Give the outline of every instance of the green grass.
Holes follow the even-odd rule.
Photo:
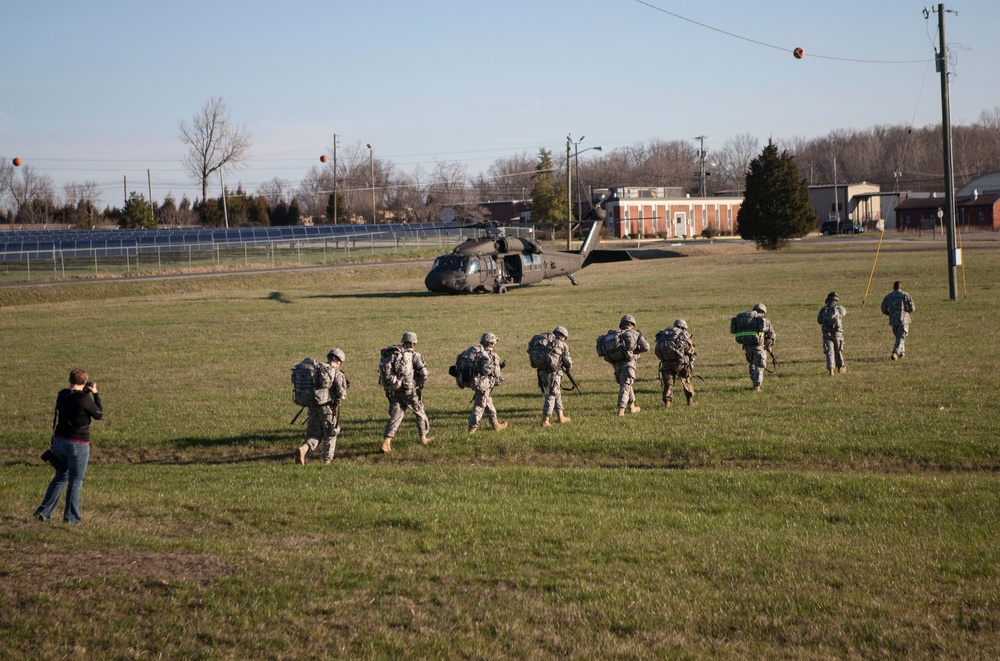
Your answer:
[[[0,290],[5,386],[0,392],[3,439],[0,598],[0,658],[113,657],[431,657],[894,656],[996,657],[1000,652],[1000,500],[995,327],[1000,248],[991,241],[965,242],[968,299],[948,301],[944,246],[925,241],[883,245],[872,291],[862,306],[875,244],[859,242],[805,243],[778,254],[750,252],[736,246],[683,249],[684,257],[593,266],[578,274],[579,288],[561,279],[499,296],[438,297],[422,291],[423,265],[374,266],[150,282],[69,284]],[[699,348],[698,408],[661,409],[654,358],[640,360],[638,391],[642,414],[617,419],[611,368],[593,353],[594,339],[628,311],[648,338],[680,316],[687,319]],[[99,382],[108,416],[93,426],[94,449],[83,495],[83,526],[30,521],[51,473],[36,458],[45,447],[55,393],[77,364]],[[332,345],[345,349],[352,388],[343,408],[343,432],[334,466],[291,464],[303,427],[291,427],[289,368],[304,355],[322,356]],[[422,448],[409,415],[388,457],[377,452],[387,411],[375,381],[379,348],[397,341],[404,330],[415,330],[432,373],[425,395],[435,443]],[[469,396],[446,373],[455,356],[487,330],[500,335],[498,349],[511,365],[494,398],[509,430],[466,435]],[[541,402],[524,350],[530,336],[559,324],[568,326],[581,392],[564,395],[572,423],[539,429]],[[731,315],[765,301],[778,335],[779,368],[754,396],[741,351],[727,331]],[[832,288],[846,307],[848,373],[831,378],[825,372],[816,313]],[[898,278],[918,303],[904,362],[888,361],[893,336],[877,306]]]

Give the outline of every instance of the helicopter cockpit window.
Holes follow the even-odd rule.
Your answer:
[[[436,258],[431,270],[445,272],[465,272],[467,267],[467,257],[456,255],[443,255]]]
[[[469,259],[468,270],[467,272],[470,274],[474,274],[480,272],[480,263],[478,258],[474,257]]]

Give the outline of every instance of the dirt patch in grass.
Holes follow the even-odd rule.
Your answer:
[[[0,570],[0,592],[10,595],[33,594],[57,589],[61,585],[79,580],[102,582],[108,578],[123,577],[136,581],[166,584],[176,582],[207,582],[230,573],[234,570],[212,555],[178,552],[119,550],[110,551],[90,550],[79,551],[45,550],[26,555],[15,549],[0,547],[0,555],[8,559],[7,566]]]

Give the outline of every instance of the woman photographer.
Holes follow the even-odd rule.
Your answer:
[[[103,416],[102,406],[96,383],[88,381],[88,374],[84,369],[72,369],[69,378],[70,387],[60,391],[57,397],[53,422],[53,434],[50,461],[57,470],[46,492],[43,502],[35,512],[34,517],[41,521],[48,521],[68,483],[63,521],[70,523],[81,523],[80,508],[80,493],[90,454],[90,435],[89,428],[91,419],[100,420]]]

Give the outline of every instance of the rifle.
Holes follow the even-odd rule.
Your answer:
[[[773,366],[774,364],[774,369],[768,370],[770,373],[774,373],[779,366],[778,360],[773,352],[771,348],[767,348],[766,351],[770,356],[772,360]]]
[[[302,412],[302,411],[306,409],[306,406],[302,406],[292,419],[289,424],[294,425],[296,421]]]
[[[579,391],[579,386],[569,370],[566,370],[564,373],[573,386],[573,388],[565,389],[568,391]]]

